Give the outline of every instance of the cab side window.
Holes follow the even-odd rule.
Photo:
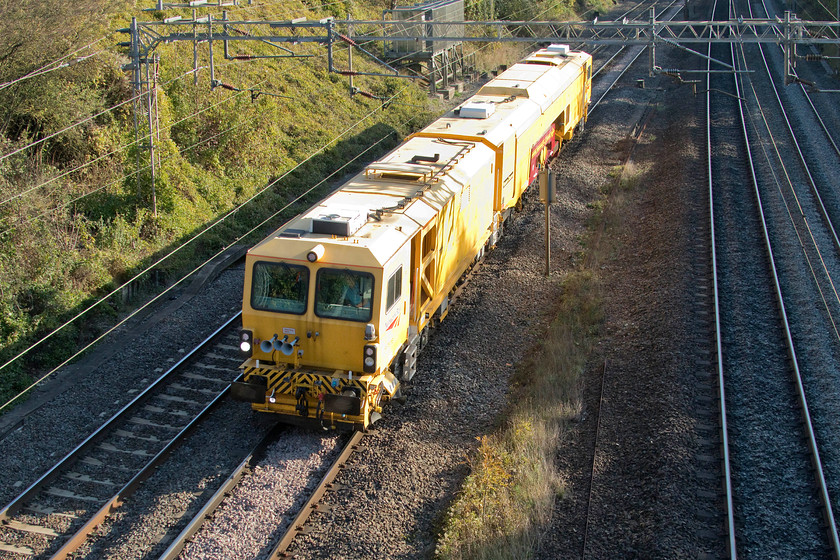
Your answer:
[[[402,293],[402,267],[401,267],[392,274],[388,281],[387,288],[387,299],[386,310],[390,311],[394,304],[401,299]]]

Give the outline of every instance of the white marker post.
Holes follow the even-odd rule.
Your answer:
[[[556,178],[555,173],[546,167],[541,170],[539,174],[539,193],[540,199],[545,205],[545,260],[546,264],[545,273],[546,277],[550,275],[550,204],[556,201]]]

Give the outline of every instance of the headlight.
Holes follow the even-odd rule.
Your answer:
[[[316,262],[322,258],[325,252],[325,247],[321,244],[317,244],[313,249],[308,252],[307,256],[307,260],[312,263]]]
[[[363,368],[364,372],[368,373],[372,373],[376,371],[376,361],[377,345],[365,345],[363,352]]]
[[[249,357],[251,356],[253,334],[251,330],[242,329],[239,333],[239,345],[241,352]]]

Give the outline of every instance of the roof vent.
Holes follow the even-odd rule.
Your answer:
[[[336,209],[325,210],[314,214],[312,218],[312,232],[319,234],[334,235],[342,237],[348,237],[352,235],[362,227],[366,222],[366,215],[357,210],[347,209],[342,210]]]
[[[482,119],[486,119],[494,113],[496,108],[495,104],[490,103],[472,102],[467,102],[460,107],[459,116],[465,118]]]
[[[416,155],[411,158],[410,163],[414,164],[425,163],[437,163],[440,159],[440,154],[435,152],[434,156],[427,156],[419,154]]]
[[[569,45],[561,44],[553,44],[548,46],[545,50],[550,52],[559,54],[563,56],[568,56],[570,49]]]
[[[289,228],[279,232],[278,237],[289,238],[300,238],[304,236],[308,231],[306,230]]]

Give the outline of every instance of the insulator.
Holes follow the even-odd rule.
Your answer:
[[[340,33],[335,33],[338,38],[349,45],[353,46],[357,46],[357,43],[353,40],[346,36]]]

